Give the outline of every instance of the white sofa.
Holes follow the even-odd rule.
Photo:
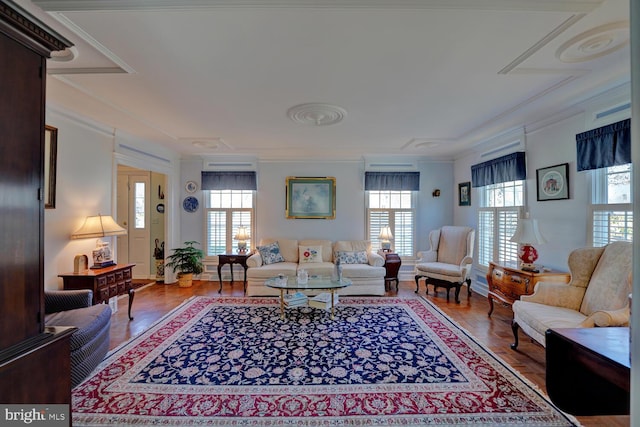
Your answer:
[[[361,256],[364,251],[366,255],[366,263],[349,263],[341,262],[343,270],[343,277],[348,278],[352,281],[352,285],[339,290],[339,295],[385,295],[385,278],[384,258],[371,250],[371,242],[366,240],[346,241],[339,241],[333,242],[329,240],[307,239],[303,240],[270,238],[260,240],[259,247],[263,247],[277,242],[282,261],[270,263],[264,263],[261,254],[257,251],[247,259],[247,285],[246,292],[247,296],[278,296],[280,291],[264,286],[264,281],[282,274],[295,279],[298,269],[305,269],[310,276],[324,276],[329,277],[333,274],[335,258],[340,251],[342,256],[357,253]],[[309,253],[309,249],[318,251],[317,257],[305,257],[303,253]]]

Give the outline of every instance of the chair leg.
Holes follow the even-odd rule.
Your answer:
[[[518,332],[519,326],[515,320],[513,320],[512,323],[512,329],[514,336],[514,343],[511,344],[510,348],[514,350],[516,350],[519,343],[518,334]]]
[[[462,284],[463,283],[459,283],[455,285],[455,302],[458,304],[460,304],[459,296]]]
[[[416,285],[416,289],[415,293],[418,293],[419,291],[419,279],[425,276],[420,275],[416,275],[415,278]]]
[[[468,291],[468,296],[471,296],[472,293],[471,288],[472,283],[471,278],[469,278],[466,280]]]

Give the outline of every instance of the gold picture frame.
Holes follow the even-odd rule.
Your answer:
[[[286,177],[286,219],[335,219],[336,213],[336,181],[335,177]]]
[[[56,181],[57,159],[57,146],[58,128],[47,125],[45,126],[44,141],[44,189],[43,193],[45,198],[44,203],[45,209],[54,209],[56,201]]]

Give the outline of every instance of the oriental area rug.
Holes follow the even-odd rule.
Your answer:
[[[112,351],[94,373],[71,392],[73,426],[131,425],[196,426],[371,426],[479,425],[488,426],[579,426],[575,419],[561,412],[543,394],[424,298],[341,297],[333,322],[327,312],[307,307],[288,309],[286,319],[281,321],[278,298],[193,297],[167,315],[148,330]]]

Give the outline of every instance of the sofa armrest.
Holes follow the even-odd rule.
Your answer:
[[[625,307],[617,310],[598,310],[594,312],[583,321],[578,327],[605,327],[628,326],[630,319],[630,314],[629,307]]]
[[[385,260],[382,256],[375,252],[369,252],[368,255],[368,264],[372,266],[380,267],[384,266]]]
[[[93,299],[93,292],[90,290],[45,290],[45,314],[53,313],[91,306]]]
[[[258,267],[262,266],[262,260],[261,256],[259,252],[256,252],[246,259],[246,263],[248,268],[254,267]]]
[[[429,250],[427,251],[421,251],[417,252],[417,257],[416,264],[423,263],[432,262],[436,262],[437,260],[437,251]]]
[[[524,295],[519,298],[523,301],[532,302],[551,306],[568,308],[575,310],[579,310],[585,292],[585,288],[578,287],[560,283],[540,282],[537,283],[533,294],[529,295]]]

